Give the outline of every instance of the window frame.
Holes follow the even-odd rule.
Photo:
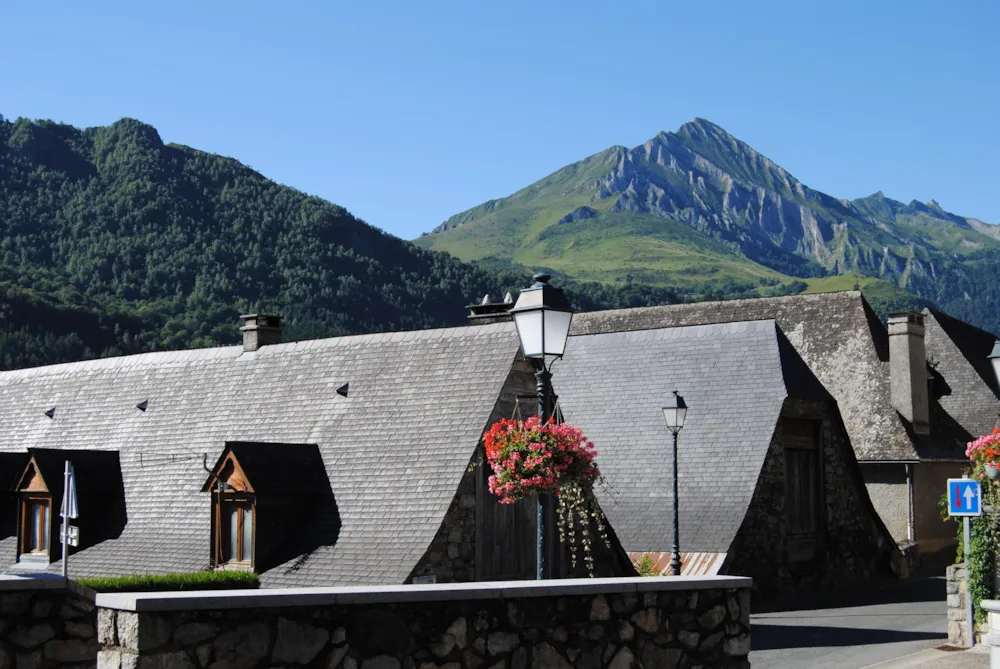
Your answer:
[[[254,563],[256,536],[256,497],[253,493],[231,489],[221,492],[213,491],[214,503],[213,561],[216,568],[237,567],[254,569]],[[244,544],[246,515],[242,512],[236,514],[238,524],[236,533],[237,545],[233,547],[228,545],[230,534],[229,518],[228,510],[234,506],[240,510],[248,509],[251,523],[250,532],[250,545],[248,553]],[[248,555],[250,559],[226,559],[227,552],[231,555]]]
[[[52,495],[44,492],[21,492],[20,497],[20,530],[18,534],[19,556],[47,557],[51,555],[52,525]],[[44,545],[44,549],[36,550],[26,550],[28,546],[29,530],[32,524],[29,509],[33,509],[35,504],[40,502],[44,503],[46,510],[46,521],[40,533],[36,534],[32,539]]]

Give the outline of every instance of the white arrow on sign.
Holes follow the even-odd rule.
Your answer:
[[[973,491],[971,486],[967,486],[964,495],[966,502],[967,508],[971,509],[973,505],[973,501],[976,497],[976,495]]]

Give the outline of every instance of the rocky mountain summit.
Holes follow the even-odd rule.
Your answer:
[[[903,204],[879,193],[855,200],[838,199],[804,185],[784,168],[706,119],[695,119],[673,132],[661,132],[636,148],[614,147],[566,167],[512,195],[457,214],[417,242],[424,246],[450,252],[467,261],[491,256],[529,265],[544,265],[571,275],[611,282],[635,280],[674,285],[692,279],[770,282],[794,277],[809,278],[854,273],[883,279],[927,299],[941,301],[941,286],[962,284],[963,300],[979,294],[979,275],[995,271],[1000,258],[1000,227],[947,212],[936,202]]]

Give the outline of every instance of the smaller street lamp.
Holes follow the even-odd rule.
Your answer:
[[[516,303],[510,310],[518,333],[522,352],[525,358],[538,360],[541,368],[536,373],[536,388],[538,399],[538,412],[542,425],[551,417],[551,374],[546,365],[546,356],[562,357],[568,337],[573,311],[563,291],[548,284],[551,276],[540,272],[533,277],[535,283],[521,291]],[[536,510],[536,578],[540,580],[545,577],[544,552],[544,519],[542,500],[538,498]]]
[[[673,439],[673,532],[672,555],[670,563],[672,575],[677,576],[681,575],[681,563],[679,549],[678,466],[678,435],[684,424],[687,410],[687,406],[682,396],[675,390],[668,398],[662,409],[665,422],[668,430],[672,433]]]

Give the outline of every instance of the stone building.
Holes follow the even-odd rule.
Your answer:
[[[891,574],[896,547],[871,505],[836,402],[808,368],[773,320],[577,334],[570,338],[565,358],[555,366],[554,381],[566,419],[582,428],[598,446],[606,486],[599,489],[601,505],[634,562],[648,554],[662,571],[667,569],[672,539],[672,442],[661,409],[670,391],[678,390],[688,404],[687,420],[679,435],[678,461],[680,536],[683,575],[726,573],[753,577],[755,590],[771,593],[829,586]],[[601,314],[582,315],[584,328]]]
[[[71,574],[85,576],[233,569],[257,571],[265,587],[486,580],[535,576],[534,514],[523,541],[493,520],[506,518],[493,497],[481,489],[486,480],[478,456],[482,433],[493,421],[513,413],[518,396],[534,390],[531,369],[518,356],[518,342],[511,323],[281,343],[278,319],[247,317],[243,346],[145,354],[0,373],[0,474],[9,482],[0,547],[7,571],[58,571],[61,556],[59,532],[64,461],[73,463],[78,491],[80,540],[70,555]],[[598,574],[623,576],[635,572],[611,533],[612,547],[598,556]],[[521,559],[512,563],[505,552],[510,545],[519,547]],[[571,570],[560,564],[557,575]]]
[[[516,331],[499,308],[472,326],[282,343],[279,318],[246,316],[243,346],[137,355],[0,373],[0,475],[11,481],[9,515],[0,519],[0,550],[10,571],[59,569],[58,509],[63,495],[59,462],[79,464],[81,544],[72,550],[71,571],[78,576],[252,568],[266,587],[521,579],[535,576],[535,502],[500,506],[487,491],[481,437],[495,420],[533,409],[534,369],[519,356]],[[856,293],[839,296],[710,304],[579,314],[564,358],[555,364],[553,382],[563,414],[595,440],[608,486],[597,491],[609,526],[610,549],[597,542],[599,574],[626,575],[643,553],[666,565],[670,518],[668,438],[659,408],[668,391],[680,389],[693,407],[681,439],[681,538],[687,573],[752,574],[761,590],[786,590],[886,572],[895,550],[862,485],[857,460],[885,434],[895,450],[898,439],[878,421],[898,418],[860,409],[883,400],[875,380],[885,370],[877,342],[888,344],[885,330]],[[555,577],[577,574],[550,530],[545,551]],[[809,317],[830,309],[830,327],[815,327]],[[555,520],[551,503],[544,513],[549,528]],[[94,485],[96,462],[102,483]]]
[[[1000,392],[987,359],[996,337],[936,310],[892,315],[884,325],[858,291],[847,292],[666,306],[579,314],[574,321],[575,334],[619,333],[682,326],[773,319],[807,366],[836,402],[848,438],[856,456],[872,502],[897,543],[909,551],[917,545],[922,559],[932,559],[955,544],[954,526],[940,519],[938,504],[948,477],[959,476],[967,463],[964,453],[967,442],[995,426],[1000,408]]]

